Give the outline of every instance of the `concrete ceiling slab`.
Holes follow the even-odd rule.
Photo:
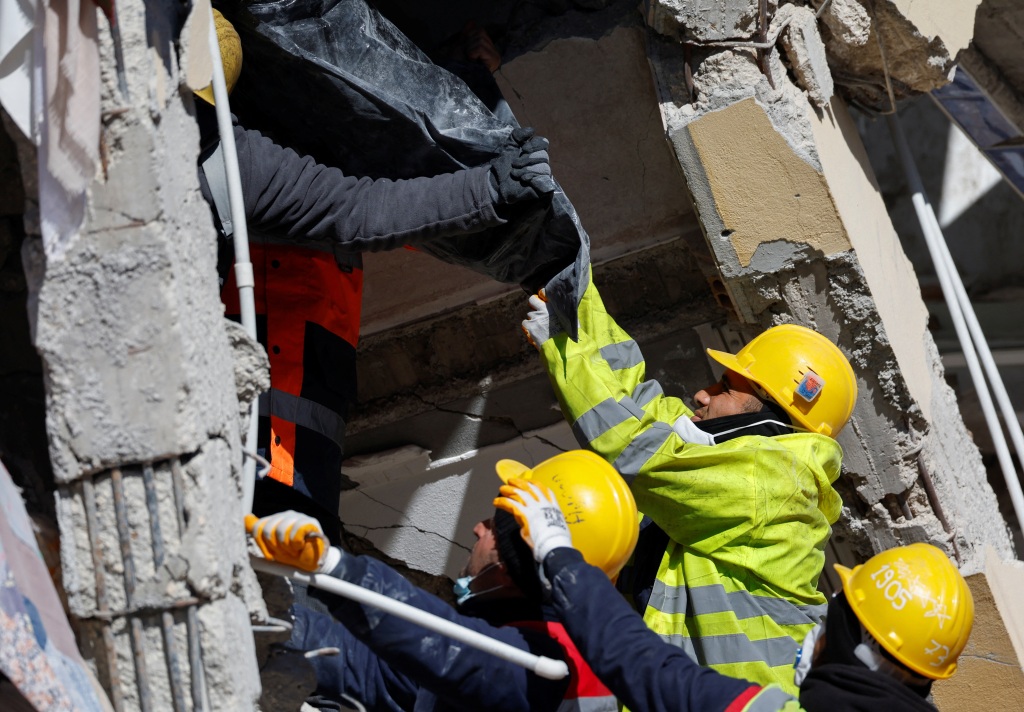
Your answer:
[[[550,140],[552,169],[577,210],[591,238],[594,261],[611,259],[694,232],[697,224],[682,173],[666,139],[646,57],[642,27],[617,27],[599,38],[575,37],[552,40],[539,50],[519,55],[501,68],[495,76],[519,121]],[[361,333],[369,335],[517,291],[517,286],[500,284],[459,267],[444,264],[426,255],[405,250],[364,256],[365,292]]]

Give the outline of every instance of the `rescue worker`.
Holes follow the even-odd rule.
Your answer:
[[[301,651],[338,647],[339,656],[312,658],[317,678],[317,701],[321,704],[350,698],[373,710],[429,710],[449,708],[495,712],[560,711],[614,712],[619,706],[606,688],[597,681],[549,609],[542,608],[543,592],[531,551],[521,537],[519,526],[510,514],[497,510],[493,518],[475,525],[476,542],[455,588],[457,609],[411,583],[381,561],[325,546],[314,519],[291,512],[259,519],[250,516],[245,525],[267,558],[310,571],[317,571],[373,590],[533,653],[567,662],[571,677],[556,681],[542,679],[522,668],[363,604],[311,589],[309,594],[327,605],[330,616],[294,605],[294,629],[288,648]],[[550,501],[563,512],[573,539],[585,558],[612,579],[625,564],[636,542],[638,517],[632,495],[616,472],[604,460],[587,451],[574,451],[555,456],[530,469],[510,459],[496,463],[500,479],[529,478],[553,488],[559,494]]]
[[[840,474],[841,449],[834,439],[850,417],[856,396],[855,377],[847,359],[831,341],[804,326],[782,325],[765,331],[734,355],[708,349],[708,355],[726,368],[721,381],[696,393],[693,412],[678,398],[666,396],[657,381],[645,380],[645,365],[638,346],[608,314],[592,279],[579,306],[579,339],[575,342],[553,327],[541,296],[530,297],[533,309],[522,327],[538,348],[563,411],[581,445],[608,459],[629,483],[644,518],[634,559],[618,582],[652,630],[686,651],[698,664],[765,685],[776,683],[795,693],[790,667],[799,643],[825,612],[826,602],[816,585],[824,564],[824,546],[841,511],[841,498],[831,485]]]
[[[498,508],[514,514],[551,587],[551,600],[574,643],[598,676],[632,712],[738,711],[832,712],[936,709],[928,700],[932,682],[952,677],[972,629],[974,602],[965,580],[943,552],[930,544],[917,543],[888,550],[851,569],[836,564],[843,588],[829,601],[827,618],[810,630],[790,670],[799,688],[798,699],[775,683],[764,687],[698,667],[688,656],[653,633],[601,573],[589,566],[574,548],[550,490],[534,483],[511,480],[495,503]]]
[[[370,179],[344,175],[339,169],[323,165],[236,123],[234,129],[254,273],[258,336],[270,355],[271,390],[260,397],[259,450],[270,463],[269,477],[257,482],[253,511],[263,514],[294,508],[314,514],[322,523],[332,541],[339,541],[338,513],[345,421],[356,397],[355,351],[358,340],[363,283],[361,253],[413,245],[436,238],[473,233],[503,223],[504,206],[543,199],[553,188],[545,141],[524,128],[513,131],[505,151],[491,163],[449,174],[405,180]],[[212,86],[199,91],[196,109],[202,143],[200,182],[203,195],[214,208],[217,226],[225,238],[232,233],[225,175],[213,103]],[[215,21],[230,90],[241,73],[242,51],[239,37],[230,23],[215,10]],[[221,291],[228,315],[240,314],[233,270]],[[232,258],[230,241],[222,240],[223,272]]]

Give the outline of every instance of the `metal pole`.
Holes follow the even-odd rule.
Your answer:
[[[554,680],[561,679],[569,674],[567,665],[562,661],[532,654],[430,613],[351,583],[322,574],[309,574],[290,567],[253,557],[251,562],[254,569],[305,583],[360,603],[378,608],[388,613],[530,670],[541,677]]]
[[[893,113],[887,116],[888,124],[912,194],[912,199],[948,308],[991,435],[1020,528],[1024,532],[1024,493],[986,383],[975,346],[976,339],[1003,410],[1004,418],[1018,448],[1018,456],[1024,455],[1021,449],[1024,439],[1020,433],[1020,425],[1012,408],[961,280],[954,266],[933,209],[927,198],[918,172],[897,115]]]
[[[209,45],[213,67],[212,83],[219,134],[224,157],[233,230],[233,241],[236,261],[234,268],[239,294],[241,322],[245,332],[255,341],[257,337],[254,292],[254,274],[249,252],[249,243],[237,156],[227,90],[219,44],[211,10]],[[256,463],[251,457],[243,460],[243,512],[251,512],[256,472]],[[258,434],[258,399],[253,401],[244,446],[255,453]]]

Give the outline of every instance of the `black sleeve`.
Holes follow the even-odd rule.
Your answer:
[[[358,178],[344,175],[339,169],[325,166],[278,145],[257,131],[245,129],[235,124],[235,135],[246,215],[253,227],[288,238],[329,242],[354,252],[387,250],[439,237],[476,232],[504,222],[495,212],[496,192],[491,188],[490,169],[487,165],[436,176],[402,180]]]
[[[682,649],[666,642],[648,628],[638,613],[625,601],[602,571],[586,563],[578,551],[570,548],[559,548],[551,552],[544,561],[544,569],[552,585],[552,602],[571,638],[593,671],[624,705],[635,712],[717,712],[733,709],[732,705],[756,694],[761,688],[747,681],[727,677],[713,670],[699,667]]]

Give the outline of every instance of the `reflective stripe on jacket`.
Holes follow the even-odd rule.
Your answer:
[[[545,558],[543,567],[551,586],[551,601],[566,630],[593,671],[632,712],[799,712],[797,699],[775,686],[764,687],[700,667],[678,648],[666,643],[645,626],[644,622],[619,594],[602,571],[586,563],[578,550],[558,547]]]
[[[841,509],[841,499],[831,485],[840,473],[841,449],[834,440],[817,434],[799,433],[773,437],[744,436],[713,446],[685,443],[672,427],[675,421],[693,414],[679,399],[665,396],[656,381],[645,381],[645,364],[638,346],[609,316],[592,282],[579,306],[580,340],[573,343],[563,334],[544,342],[541,352],[564,413],[580,443],[609,460],[630,483],[640,509],[669,536],[643,619],[664,639],[684,648],[699,664],[764,685],[775,683],[793,693],[792,666],[798,644],[824,611],[826,600],[816,587],[824,562],[824,546]]]
[[[562,703],[556,712],[618,712],[619,706],[615,697],[597,677],[586,662],[561,623],[546,621],[513,622],[512,626],[544,632],[559,643],[565,650],[567,664],[570,671],[570,681]]]

